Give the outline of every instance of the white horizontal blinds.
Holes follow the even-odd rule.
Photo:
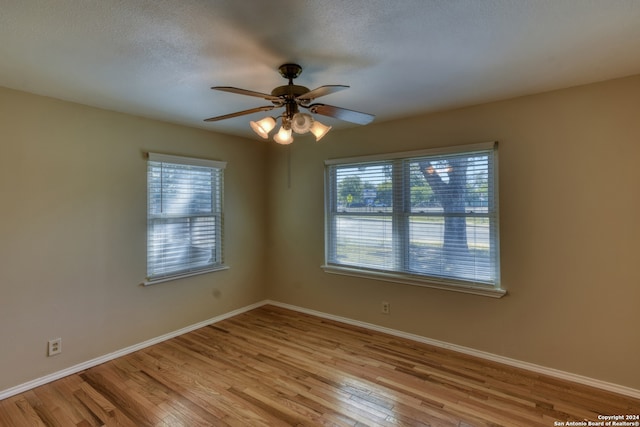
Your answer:
[[[153,280],[208,269],[222,264],[222,224],[223,220],[222,203],[223,175],[224,163],[204,160],[150,154],[148,164],[148,279]]]
[[[330,189],[331,223],[328,228],[332,244],[329,253],[329,262],[344,265],[365,267],[373,269],[390,270],[394,269],[393,244],[393,226],[392,221],[393,201],[392,190],[393,168],[391,162],[375,162],[377,163],[337,165],[330,167],[329,174],[331,178]]]
[[[495,242],[496,216],[493,193],[493,185],[489,185],[493,172],[493,156],[491,151],[417,158],[405,160],[405,166],[411,171],[410,210],[406,212],[409,224],[409,242],[407,268],[409,272],[448,279],[479,283],[492,284],[496,282],[496,247]]]
[[[433,154],[429,152],[412,152],[409,157],[402,157],[402,153],[391,155],[389,160],[362,161],[342,164],[334,160],[327,163],[330,181],[327,222],[328,264],[373,270],[381,270],[429,277],[438,281],[457,283],[498,284],[497,216],[494,189],[494,144],[472,145],[467,152],[457,146],[449,153],[439,150]]]

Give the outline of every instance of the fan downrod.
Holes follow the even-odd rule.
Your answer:
[[[282,76],[290,81],[296,78],[300,75],[302,71],[302,67],[300,65],[291,63],[287,63],[280,66],[279,68],[279,72]]]

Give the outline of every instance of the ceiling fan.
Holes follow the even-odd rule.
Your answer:
[[[210,89],[238,94],[257,97],[270,101],[272,104],[206,119],[205,122],[213,122],[250,114],[258,112],[264,112],[283,107],[286,108],[282,115],[275,118],[269,116],[257,121],[250,121],[251,128],[261,137],[267,139],[270,131],[274,129],[277,124],[276,119],[281,118],[282,124],[278,133],[274,136],[274,140],[281,144],[289,144],[293,142],[292,131],[298,134],[310,132],[316,137],[316,141],[320,140],[331,128],[316,121],[310,113],[300,112],[300,108],[306,110],[313,114],[321,115],[361,125],[366,125],[374,119],[374,115],[325,104],[321,103],[311,103],[314,99],[349,88],[349,86],[341,85],[324,85],[310,91],[307,87],[293,84],[293,79],[297,78],[302,72],[302,68],[299,64],[288,63],[280,66],[279,71],[282,76],[288,80],[288,84],[274,88],[270,94],[226,86],[215,86]]]

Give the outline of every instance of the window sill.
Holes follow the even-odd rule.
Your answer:
[[[229,269],[230,267],[226,265],[222,265],[214,267],[196,271],[168,276],[155,279],[147,279],[141,283],[144,286],[148,286],[166,282],[180,279],[209,273]]]
[[[370,279],[425,287],[437,289],[478,295],[495,298],[501,298],[506,295],[507,291],[503,289],[480,285],[464,284],[450,284],[440,283],[435,279],[420,278],[402,274],[363,270],[352,268],[330,265],[324,265],[320,267],[327,273],[364,278]]]

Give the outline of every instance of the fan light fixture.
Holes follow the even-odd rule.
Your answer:
[[[323,124],[317,121],[314,121],[310,129],[310,132],[316,137],[316,141],[318,141],[327,134],[331,127]]]
[[[311,132],[318,141],[327,134],[331,127],[323,124],[314,119],[310,114],[297,112],[292,117],[289,121],[286,116],[282,116],[282,124],[277,134],[273,137],[274,141],[280,144],[287,145],[293,142],[292,131],[297,134],[304,134]],[[268,139],[270,133],[277,125],[276,119],[272,117],[266,117],[258,121],[251,121],[250,126],[254,132],[264,139]]]
[[[283,124],[278,132],[274,137],[274,141],[278,143],[283,145],[287,145],[293,142],[293,139],[291,135],[293,131],[289,128],[288,130]]]
[[[265,139],[267,139],[270,131],[274,129],[276,125],[276,120],[272,117],[266,117],[256,122],[251,120],[250,124],[251,128],[260,136]]]

